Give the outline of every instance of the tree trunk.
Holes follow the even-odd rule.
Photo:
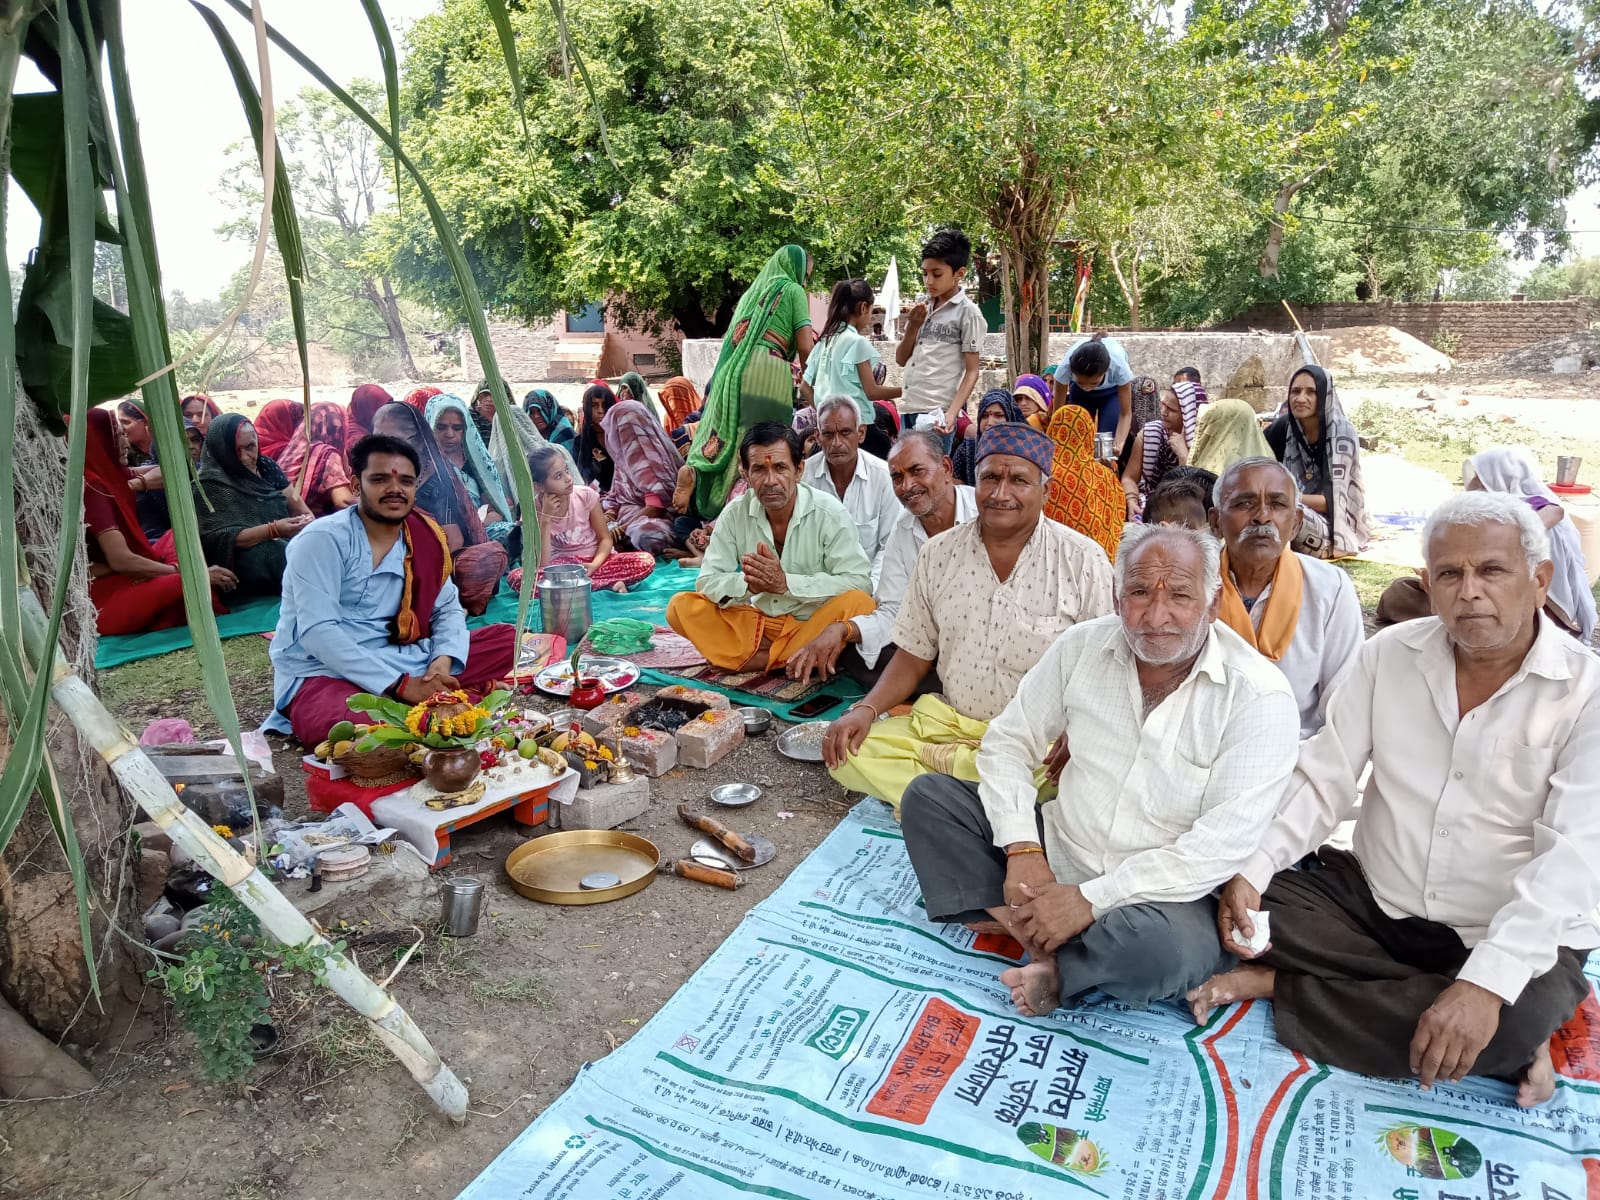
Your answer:
[[[1328,168],[1323,165],[1306,176],[1283,184],[1274,199],[1273,206],[1274,215],[1270,223],[1266,242],[1258,261],[1258,274],[1265,279],[1275,279],[1279,277],[1279,262],[1286,230],[1283,218],[1288,211],[1296,194],[1311,183]]]
[[[1045,182],[1037,170],[1036,156],[1023,149],[1021,181],[1003,186],[987,213],[1001,254],[1008,368],[1013,375],[1038,372],[1049,357],[1051,260],[1053,242],[1063,214],[1063,206],[1055,181]]]
[[[410,349],[399,311],[398,302],[388,277],[377,280],[378,300],[376,306],[385,325],[388,337],[399,359],[402,372],[406,379],[415,381],[420,377]]]
[[[1141,313],[1140,286],[1138,276],[1138,256],[1134,257],[1127,272],[1123,270],[1116,243],[1111,241],[1107,247],[1114,275],[1127,305],[1129,314],[1129,326],[1133,331],[1141,329]]]
[[[135,896],[128,832],[134,819],[104,761],[80,741],[72,724],[54,715],[46,740],[60,794],[69,808],[85,861],[91,895],[91,937],[103,999],[96,1004],[86,963],[69,869],[38,795],[30,797],[23,819],[0,857],[0,994],[34,1027],[50,1038],[92,1044],[108,1033],[125,985],[136,984],[136,963],[116,926],[142,941]],[[16,443],[17,533],[26,551],[33,588],[42,599],[51,595],[65,475],[64,442],[39,427],[19,384]],[[62,651],[84,677],[92,679],[93,617],[81,547],[62,631]],[[0,763],[9,747],[9,720],[0,712]]]

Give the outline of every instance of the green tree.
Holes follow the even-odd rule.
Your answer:
[[[751,34],[751,22],[766,19],[732,0],[594,0],[565,10],[570,52],[549,9],[542,5],[511,10],[522,65],[529,136],[525,143],[505,77],[499,42],[476,0],[448,0],[441,12],[416,22],[409,33],[402,95],[407,144],[431,179],[494,308],[527,320],[603,300],[623,322],[655,330],[673,322],[689,338],[723,332],[743,287],[781,244],[798,241],[812,250],[819,280],[846,266],[857,275],[888,260],[860,246],[849,259],[834,256],[816,221],[797,218],[792,165],[775,131],[783,60],[773,37]],[[395,274],[411,292],[454,312],[460,303],[424,211],[411,203],[384,231]],[[581,62],[594,89],[593,103],[578,68]]]
[[[1499,249],[1479,266],[1452,272],[1444,297],[1453,300],[1469,300],[1488,301],[1505,300],[1517,289],[1515,275],[1510,255]]]
[[[785,27],[796,63],[795,104],[786,115],[791,140],[810,168],[800,173],[803,209],[820,221],[842,212],[841,228],[876,233],[880,222],[908,219],[916,226],[959,224],[995,254],[1012,370],[1036,370],[1048,352],[1052,273],[1060,238],[1076,233],[1069,218],[1076,208],[1131,184],[1146,163],[1183,160],[1212,117],[1199,97],[1206,85],[1178,67],[1176,39],[1159,6],[1094,0],[1019,0],[999,5],[986,0],[790,0]]]
[[[308,330],[314,338],[350,354],[361,368],[381,375],[394,368],[411,380],[419,377],[407,336],[417,325],[407,318],[374,240],[374,222],[391,207],[392,165],[372,131],[320,88],[308,87],[278,109],[278,137],[289,167],[309,273],[306,288]],[[234,147],[234,159],[219,186],[241,215],[224,230],[240,240],[254,241],[261,199],[259,166],[252,148]],[[292,337],[281,260],[276,260],[263,276],[246,323],[277,342]],[[348,90],[370,112],[384,108],[382,87],[368,80],[355,80]],[[242,292],[247,267],[235,279],[224,297],[230,308]]]

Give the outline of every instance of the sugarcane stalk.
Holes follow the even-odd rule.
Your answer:
[[[125,791],[165,833],[211,875],[231,889],[274,938],[288,946],[321,945],[327,950],[323,963],[327,986],[368,1022],[375,1035],[407,1069],[448,1118],[458,1123],[465,1121],[468,1097],[464,1086],[399,1003],[331,944],[263,874],[182,803],[174,789],[130,734],[71,669],[58,647],[53,655],[51,695],[60,710],[105,761]],[[30,588],[19,588],[23,643],[36,671],[45,641],[47,617]]]

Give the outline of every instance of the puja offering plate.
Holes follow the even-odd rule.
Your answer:
[[[823,740],[831,721],[813,721],[791,727],[778,736],[775,743],[779,752],[796,761],[819,763],[823,761]]]
[[[504,864],[513,889],[527,898],[551,904],[584,905],[619,899],[644,889],[654,877],[661,858],[657,846],[641,836],[617,830],[573,830],[552,833],[530,840],[511,852]]]
[[[640,668],[629,660],[600,656],[582,658],[580,662],[584,679],[598,679],[605,692],[613,693],[627,689],[637,682],[641,674]],[[535,677],[535,684],[542,690],[557,696],[570,696],[574,686],[574,677],[570,662],[564,661],[546,668]]]
[[[754,862],[746,862],[722,844],[710,838],[697,839],[690,848],[690,858],[705,865],[719,864],[725,868],[741,872],[765,865],[773,860],[776,854],[776,848],[773,842],[763,836],[751,834],[747,840],[757,853]]]

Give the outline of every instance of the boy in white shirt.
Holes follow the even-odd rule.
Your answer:
[[[902,408],[909,413],[937,411],[947,451],[958,420],[979,379],[981,342],[988,329],[982,313],[960,287],[971,258],[970,239],[958,230],[940,230],[923,247],[922,274],[929,299],[910,308],[906,330],[896,351],[896,362],[905,369]]]

